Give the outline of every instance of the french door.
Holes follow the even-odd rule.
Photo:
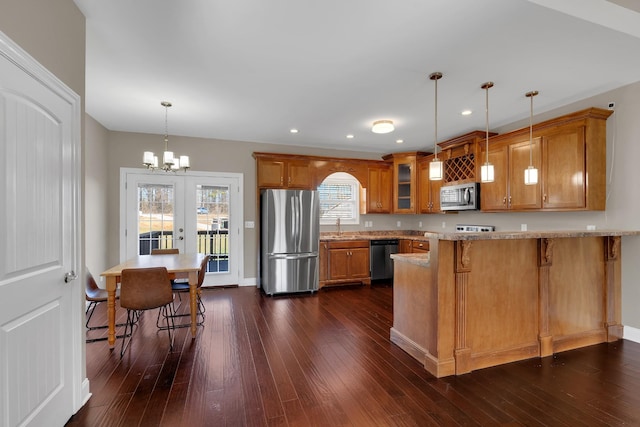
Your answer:
[[[240,190],[242,183],[240,174],[224,174],[201,172],[175,173],[153,172],[137,169],[123,169],[121,173],[123,211],[124,237],[121,249],[121,261],[135,256],[150,254],[153,249],[177,248],[182,253],[202,253],[210,256],[204,286],[237,284],[241,268],[242,240],[241,218],[243,218]]]

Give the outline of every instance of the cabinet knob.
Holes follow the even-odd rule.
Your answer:
[[[547,197],[546,192],[543,196],[543,202],[546,202],[547,201]]]
[[[509,196],[508,203],[509,206],[511,206],[512,202],[512,198],[513,197]]]
[[[507,198],[505,197],[503,197],[503,202],[502,200],[503,205],[506,205]]]

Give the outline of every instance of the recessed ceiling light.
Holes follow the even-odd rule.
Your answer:
[[[354,138],[354,135],[352,134],[349,134],[345,136],[347,137],[345,138],[352,139]]]
[[[472,110],[464,110],[460,113],[462,114],[460,115],[467,116],[472,114]]]
[[[401,139],[397,139],[396,142],[398,144],[402,144],[404,141]]]
[[[290,133],[294,134],[298,133],[298,129],[292,128],[291,130],[290,128]]]

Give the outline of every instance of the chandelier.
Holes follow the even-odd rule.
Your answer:
[[[185,155],[179,156],[174,156],[174,153],[168,149],[168,108],[172,106],[171,102],[163,101],[160,103],[165,109],[165,127],[163,160],[162,165],[159,165],[157,156],[152,151],[145,151],[143,155],[143,165],[152,170],[161,169],[167,172],[174,172],[180,169],[184,169],[184,171],[190,168],[190,162],[189,157]]]

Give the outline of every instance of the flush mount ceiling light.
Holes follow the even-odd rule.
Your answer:
[[[393,121],[389,120],[378,120],[373,122],[372,131],[372,132],[380,134],[384,134],[392,132],[395,128],[394,127]]]
[[[172,106],[171,102],[162,101],[161,104],[165,109],[165,127],[164,142],[163,163],[160,167],[158,163],[158,157],[153,152],[145,151],[143,155],[143,165],[152,170],[161,169],[167,172],[171,171],[174,172],[180,169],[184,169],[184,171],[190,168],[190,161],[188,156],[184,156],[174,157],[174,153],[168,149],[168,108]]]
[[[528,167],[524,172],[524,177],[525,185],[534,185],[538,183],[538,170],[533,166],[532,157],[532,143],[533,139],[532,134],[532,128],[533,106],[533,98],[540,92],[536,91],[532,91],[525,94],[526,97],[530,98],[530,137],[529,139],[530,163]]]
[[[437,130],[438,120],[437,122],[438,114],[437,115],[438,107],[438,96],[437,85],[438,81],[443,75],[439,72],[435,72],[430,74],[429,78],[434,81],[435,86],[435,90],[434,125],[434,147],[435,155],[429,165],[429,180],[443,180],[443,163],[438,157],[438,147],[437,143],[438,139]]]
[[[494,181],[494,169],[493,165],[489,161],[489,155],[488,151],[489,145],[489,99],[488,94],[489,88],[494,86],[494,82],[486,82],[480,88],[485,89],[486,93],[486,145],[485,147],[486,159],[485,163],[481,167],[481,183],[489,183]]]

